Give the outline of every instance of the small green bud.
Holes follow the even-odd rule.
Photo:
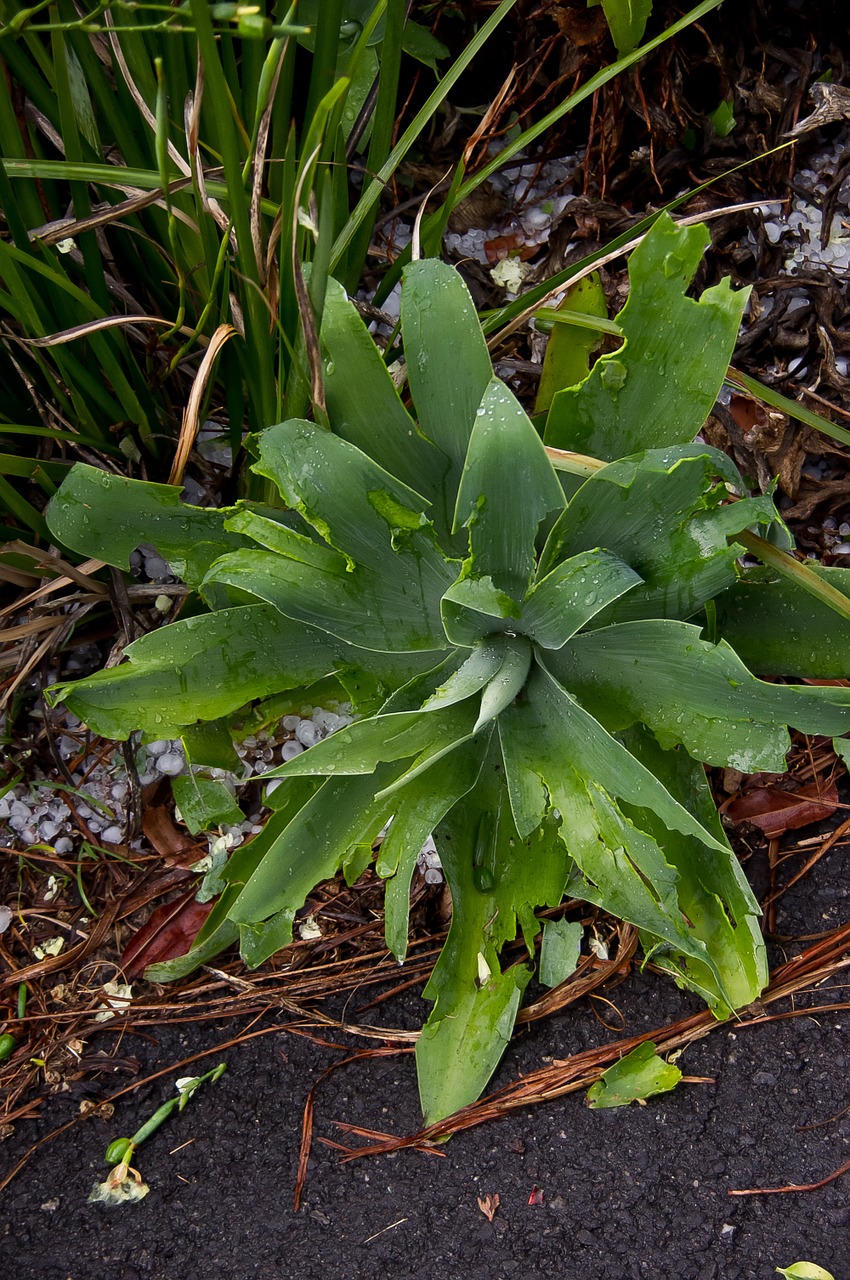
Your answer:
[[[9,1033],[0,1034],[0,1061],[4,1061],[9,1058],[14,1051],[17,1045],[16,1037]]]
[[[133,1144],[131,1139],[124,1137],[113,1140],[108,1146],[105,1157],[107,1163],[111,1165],[116,1165],[121,1163],[127,1155]]]

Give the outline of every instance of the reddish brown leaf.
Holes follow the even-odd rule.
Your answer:
[[[768,839],[776,838],[789,830],[794,830],[823,820],[835,812],[838,806],[838,793],[834,783],[825,786],[812,782],[793,791],[782,790],[776,787],[757,788],[739,797],[726,808],[725,812],[736,823],[747,822],[761,830]]]
[[[190,948],[201,927],[212,909],[213,902],[199,903],[195,900],[195,891],[192,890],[167,904],[154,910],[149,918],[127,945],[121,958],[121,966],[128,979],[138,975],[149,965],[183,956]]]
[[[537,253],[540,246],[536,244],[530,245],[518,242],[516,234],[508,234],[485,241],[484,250],[489,262],[495,264],[511,256],[517,255],[523,262],[530,259]]]
[[[170,782],[163,780],[144,790],[143,797],[144,803],[143,832],[155,850],[170,864],[192,863],[198,861],[197,844],[187,832],[177,827],[168,804],[171,794]]]

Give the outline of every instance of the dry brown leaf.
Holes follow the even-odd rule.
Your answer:
[[[727,816],[737,823],[747,822],[761,830],[768,839],[776,838],[789,830],[793,830],[822,821],[835,812],[838,806],[838,793],[834,782],[825,787],[814,781],[793,791],[782,790],[777,787],[761,787],[748,792],[732,802],[725,810]]]
[[[477,1197],[478,1207],[490,1223],[492,1223],[500,1204],[500,1197],[498,1193],[494,1193]]]

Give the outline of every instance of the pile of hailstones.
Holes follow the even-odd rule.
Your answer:
[[[122,753],[112,748],[105,752],[103,742],[92,742],[78,719],[66,710],[57,744],[59,753],[67,763],[73,783],[74,808],[97,842],[108,846],[125,844],[131,790]],[[344,703],[335,710],[318,708],[284,716],[278,725],[245,737],[236,747],[242,765],[241,776],[224,770],[206,770],[228,787],[236,798],[249,782],[261,781],[264,773],[292,759],[328,735],[352,722],[351,707]],[[42,785],[38,782],[17,784],[0,797],[0,838],[20,851],[35,846],[50,847],[61,856],[71,855],[83,840],[70,807],[53,784]],[[141,787],[188,772],[188,766],[180,740],[161,740],[138,746],[134,759]],[[209,835],[210,854],[234,848],[263,829],[263,808],[260,801],[239,825],[225,826]],[[419,868],[428,884],[442,883],[440,860],[430,837],[419,854]],[[130,848],[142,848],[141,837],[130,840]],[[280,780],[270,780],[266,795],[280,784]]]

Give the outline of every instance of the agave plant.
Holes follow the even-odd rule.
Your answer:
[[[770,655],[766,670],[792,676],[834,675],[836,648],[807,638],[831,626],[846,656],[848,623],[783,579],[750,582],[736,538],[761,527],[780,545],[791,545],[770,496],[747,497],[745,483],[727,456],[694,439],[722,383],[746,298],[723,283],[696,301],[685,294],[706,241],[703,229],[679,230],[665,218],[631,258],[631,296],[619,319],[625,342],[598,360],[585,381],[554,396],[546,430],[550,451],[510,389],[494,375],[470,295],[454,269],[431,259],[409,265],[403,286],[402,323],[406,373],[416,416],[407,410],[372,338],[340,287],[330,288],[321,328],[328,427],[300,419],[283,422],[257,437],[255,470],[278,489],[282,508],[198,509],[181,504],[176,490],[75,467],[48,512],[53,534],[67,545],[122,566],[138,542],[151,541],[201,598],[193,613],[130,645],[125,664],[53,691],[85,721],[105,736],[183,736],[191,760],[216,763],[231,744],[229,724],[249,704],[294,689],[305,703],[315,682],[334,677],[362,716],[279,769],[263,834],[232,853],[212,912],[188,956],[148,970],[150,978],[176,977],[237,940],[246,963],[254,966],[291,940],[294,915],[317,883],[347,866],[359,869],[389,822],[375,865],[386,882],[386,943],[404,960],[411,875],[426,836],[434,834],[452,896],[452,928],[424,995],[435,1004],[416,1048],[422,1104],[430,1122],[475,1099],[491,1075],[511,1034],[540,931],[534,909],[560,904],[565,894],[592,902],[638,927],[645,955],[704,998],[720,1018],[757,997],[767,974],[756,903],[712,804],[702,763],[751,771],[784,769],[789,725],[808,733],[838,735],[850,728],[850,689],[765,682],[751,673],[732,646],[739,630],[758,669],[751,611],[790,609],[800,635],[796,651]],[[502,968],[500,952],[520,931],[529,960]],[[574,473],[559,475],[550,455]]]

